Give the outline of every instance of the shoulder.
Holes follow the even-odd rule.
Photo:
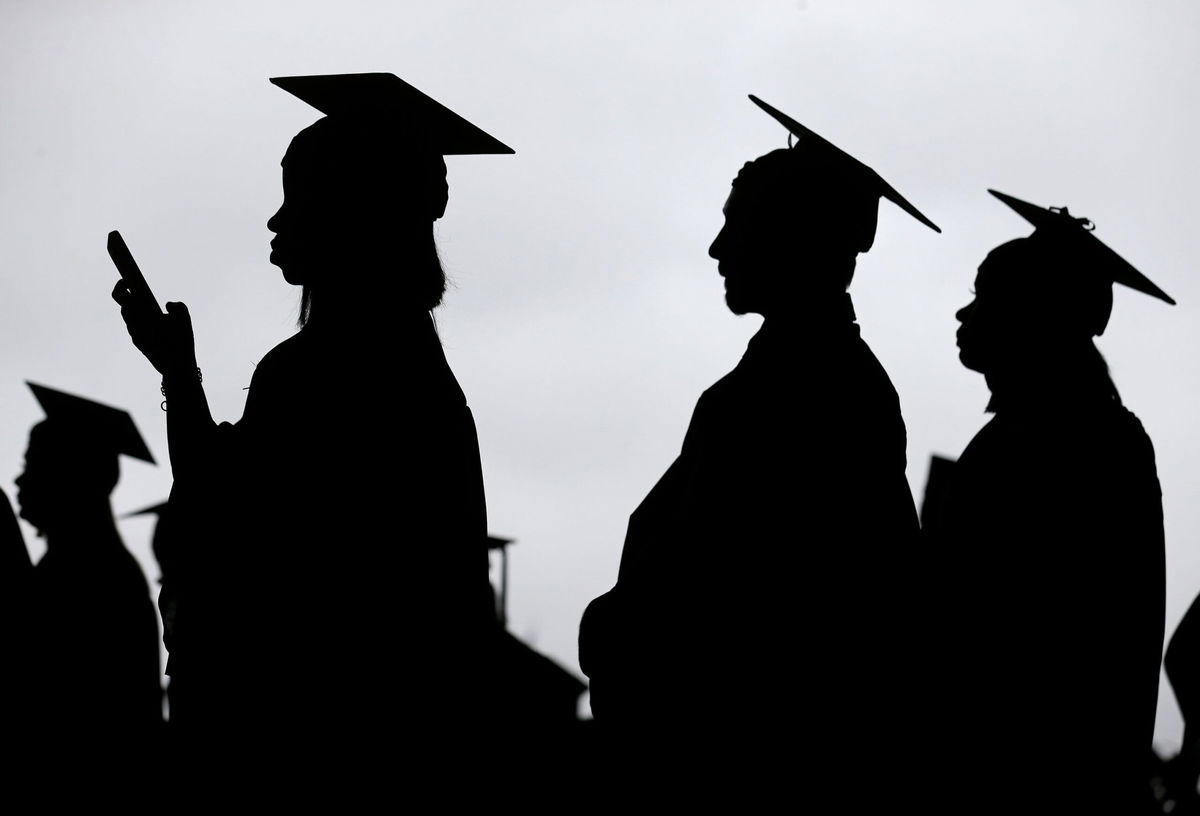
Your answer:
[[[769,414],[775,407],[790,416],[799,411],[843,416],[857,423],[868,421],[868,427],[902,421],[899,395],[884,367],[859,334],[857,323],[820,336],[771,334],[762,332],[754,337],[737,367],[703,392],[696,408],[711,410],[754,402],[757,412]]]
[[[1154,446],[1140,419],[1133,413],[1121,405],[1114,405],[1108,413],[1104,428],[1094,436],[1097,447],[1108,443],[1114,453],[1115,467],[1126,469],[1132,474],[1143,473],[1153,473],[1156,477],[1156,466]]]
[[[252,383],[265,378],[269,379],[285,372],[296,369],[302,366],[303,362],[311,353],[308,340],[301,331],[282,341],[266,353],[256,365]]]
[[[961,461],[964,465],[992,469],[1019,468],[1025,479],[1057,485],[1088,485],[1097,495],[1122,492],[1135,484],[1158,485],[1153,445],[1140,420],[1126,408],[1114,402],[1080,409],[1054,411],[1039,415],[1019,412],[1015,416],[1000,412],[979,432],[965,450]]]
[[[1045,430],[1061,440],[1064,447],[1069,446],[1076,449],[1081,458],[1124,459],[1129,457],[1154,459],[1153,444],[1140,419],[1123,405],[1112,401],[1057,415],[1046,426]]]
[[[286,393],[302,381],[305,371],[309,368],[308,361],[311,355],[310,344],[301,331],[269,350],[255,366],[251,379],[243,419],[252,417],[265,410],[269,411],[280,395]]]
[[[1115,430],[1124,438],[1133,444],[1152,448],[1152,442],[1141,421],[1135,414],[1123,405],[1115,405],[1110,413],[1111,415],[1110,421]]]
[[[868,345],[859,335],[857,324],[853,332],[842,333],[830,347],[822,376],[811,382],[812,395],[828,405],[827,420],[839,427],[852,427],[857,443],[868,447],[903,439],[906,435],[899,394],[885,368]]]

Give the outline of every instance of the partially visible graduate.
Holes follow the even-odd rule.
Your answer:
[[[157,603],[162,623],[162,640],[167,652],[167,661],[164,671],[168,678],[166,692],[168,711],[178,708],[177,700],[182,693],[178,683],[170,679],[173,674],[170,654],[173,650],[175,622],[177,605],[174,559],[175,553],[174,543],[177,538],[170,521],[170,502],[161,502],[127,514],[125,518],[141,516],[154,516],[156,520],[151,540],[151,550],[159,566],[159,589]]]
[[[1115,282],[1173,304],[1169,296],[1093,235],[1094,225],[1062,208],[1043,208],[995,191],[991,192],[1036,227],[1032,235],[995,247],[979,267],[972,302],[959,311],[958,347],[963,365],[986,376],[993,417],[964,450],[938,506],[929,509],[926,530],[936,602],[930,622],[941,673],[935,705],[948,771],[939,780],[953,782],[945,802],[957,812],[999,812],[1138,813],[1146,803],[1164,625],[1165,567],[1162,507],[1153,446],[1140,421],[1125,405],[1093,340],[1109,325]]]
[[[416,761],[449,767],[464,761],[464,754],[434,748],[460,742],[482,715],[482,646],[493,616],[486,576],[486,513],[476,429],[464,395],[448,365],[430,311],[441,303],[446,284],[432,229],[449,198],[444,154],[511,153],[511,149],[390,73],[275,78],[271,81],[327,115],[295,136],[282,160],[284,203],[270,219],[272,260],[288,283],[302,288],[299,332],[266,354],[254,371],[243,418],[234,425],[213,423],[197,368],[190,319],[184,304],[169,304],[166,316],[138,306],[123,283],[114,292],[134,342],[163,375],[174,484],[171,499],[173,589],[176,606],[171,658],[172,680],[181,682],[176,734],[201,766],[216,754],[261,769],[294,761],[323,771],[360,766],[369,755],[390,764],[396,750],[427,746]]]
[[[119,478],[119,455],[155,462],[128,412],[33,383],[30,387],[48,417],[31,430],[23,471],[16,480],[19,514],[44,537],[47,551],[28,575],[27,584],[19,590],[19,648],[3,669],[9,680],[17,675],[26,695],[14,718],[5,718],[11,749],[39,756],[45,765],[110,771],[120,768],[134,787],[150,783],[140,776],[159,746],[162,712],[158,625],[146,578],[118,534],[109,497]],[[10,534],[7,557],[21,558]]]
[[[1178,754],[1165,763],[1163,777],[1168,796],[1177,802],[1175,813],[1191,813],[1200,811],[1200,599],[1195,599],[1169,639],[1163,661],[1163,667],[1178,703],[1184,726],[1181,749]]]

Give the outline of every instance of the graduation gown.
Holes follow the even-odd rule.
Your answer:
[[[680,454],[630,518],[616,587],[591,603],[580,626],[580,663],[590,678],[596,722],[623,733],[651,733],[726,757],[746,752],[747,743],[723,741],[729,735],[790,735],[787,756],[830,757],[859,748],[893,711],[895,573],[917,532],[917,518],[905,476],[906,435],[896,392],[881,365],[861,338],[848,295],[833,308],[792,321],[767,320],[735,369],[703,393],[696,406]],[[845,761],[841,757],[822,763],[826,770]]]
[[[476,429],[464,396],[447,364],[430,317],[381,327],[327,327],[315,322],[272,350],[256,367],[242,421],[215,429],[207,455],[193,473],[177,474],[171,517],[192,519],[190,540],[178,543],[173,673],[185,677],[186,696],[181,719],[207,739],[245,733],[285,751],[349,758],[375,744],[358,736],[392,737],[399,728],[412,736],[438,728],[450,738],[464,722],[477,720],[482,638],[492,614],[486,598],[486,516]]]
[[[51,747],[59,759],[88,757],[89,766],[104,767],[107,762],[143,763],[152,752],[162,721],[158,625],[144,573],[114,531],[101,531],[93,537],[73,535],[74,541],[56,543],[33,568],[23,611],[28,653],[14,668],[31,679],[25,712],[34,744]]]
[[[946,775],[952,799],[997,807],[1061,807],[1063,812],[1138,813],[1145,803],[1164,625],[1165,573],[1161,496],[1152,445],[1139,420],[1100,385],[1063,380],[1038,392],[996,400],[996,414],[965,449],[944,498],[927,522],[931,609],[929,629],[940,677],[931,717],[950,762]]]

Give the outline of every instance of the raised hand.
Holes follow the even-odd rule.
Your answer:
[[[194,337],[190,315],[186,305],[180,302],[167,302],[166,315],[145,307],[134,299],[126,283],[119,279],[112,292],[112,297],[121,307],[121,314],[133,343],[163,376],[186,374],[195,370],[196,364]]]

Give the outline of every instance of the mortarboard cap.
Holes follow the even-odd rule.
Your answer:
[[[860,187],[891,201],[917,220],[940,234],[941,229],[902,196],[874,170],[848,154],[800,123],[751,94],[749,99],[788,130],[797,140],[797,146],[804,150],[809,150],[822,154],[830,169]]]
[[[1067,208],[1044,208],[989,188],[989,193],[1003,202],[1035,227],[1035,233],[1069,242],[1078,242],[1072,251],[1079,254],[1085,262],[1090,273],[1107,277],[1107,283],[1118,283],[1174,305],[1175,301],[1134,267],[1093,235],[1094,225],[1088,219],[1072,217]]]
[[[165,501],[138,510],[129,512],[122,516],[122,518],[129,518],[150,515],[162,516],[169,506],[169,502]]]
[[[129,413],[126,411],[40,385],[26,382],[46,414],[48,422],[86,437],[89,442],[100,448],[110,448],[114,454],[124,454],[155,465],[155,461]]]
[[[270,78],[270,82],[290,93],[330,117],[346,117],[393,122],[403,125],[411,137],[426,145],[434,152],[443,155],[482,154],[514,154],[514,150],[412,86],[390,73],[358,73],[283,77]]]

